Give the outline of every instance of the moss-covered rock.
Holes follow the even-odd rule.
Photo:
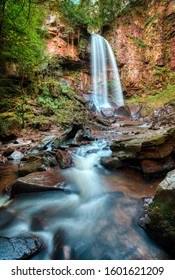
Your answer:
[[[175,169],[167,174],[166,178],[160,183],[156,191],[156,194],[153,201],[150,205],[148,209],[149,223],[146,223],[146,229],[151,236],[166,249],[167,249],[170,254],[175,258]]]
[[[147,130],[144,132],[137,135],[128,135],[128,137],[123,137],[123,139],[114,140],[110,147],[112,151],[112,156],[106,161],[104,165],[108,168],[114,168],[115,162],[116,164],[115,168],[119,168],[118,161],[122,162],[119,165],[128,165],[131,161],[132,166],[138,167],[146,174],[152,174],[162,172],[169,171],[173,169],[175,165],[174,160],[171,156],[175,149],[175,127],[168,128],[162,128],[158,130]],[[114,159],[118,159],[117,163]]]
[[[122,154],[122,159],[125,159],[124,157],[124,153],[127,154],[126,159],[129,158],[136,158],[140,159],[151,158],[163,158],[169,155],[174,149],[175,127],[174,128],[170,128],[160,129],[156,131],[147,131],[144,133],[138,135],[130,136],[121,140],[114,141],[112,145],[111,144],[111,149],[115,155],[121,158],[120,154]]]
[[[13,137],[17,136],[20,132],[21,128],[21,125],[18,116],[14,113],[8,112],[6,113],[1,113],[0,116],[0,137],[1,139],[6,138]]]

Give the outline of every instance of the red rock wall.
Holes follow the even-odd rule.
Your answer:
[[[153,89],[162,89],[168,81],[169,73],[175,70],[175,1],[161,0],[147,0],[145,4],[133,7],[126,13],[116,20],[111,29],[106,35],[114,50],[117,58],[118,65],[120,69],[122,84],[124,90],[128,96],[136,92],[150,91]]]

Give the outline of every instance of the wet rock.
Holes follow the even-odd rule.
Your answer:
[[[119,157],[105,157],[101,158],[101,164],[105,167],[111,169],[117,169],[123,166],[123,163],[117,158]]]
[[[129,110],[130,108],[131,116],[132,120],[138,120],[140,118],[142,106],[140,105],[132,104],[128,104]]]
[[[14,151],[13,148],[9,147],[3,152],[3,156],[7,157],[11,155]]]
[[[52,255],[52,259],[55,260],[64,260],[66,259],[65,252],[65,248],[64,244],[65,240],[65,234],[64,230],[59,229],[55,234],[54,239],[54,244],[53,248],[54,248]]]
[[[51,147],[52,143],[55,141],[56,137],[55,135],[51,135],[46,137],[37,145],[38,150],[39,149],[42,150],[46,150]]]
[[[60,167],[63,168],[67,168],[71,166],[72,164],[72,158],[70,154],[71,153],[69,153],[66,151],[59,150],[58,152],[57,150],[56,157],[56,158],[58,162]]]
[[[175,168],[175,163],[172,157],[171,158],[170,156],[163,159],[155,160],[143,160],[141,163],[141,168],[144,174],[146,174],[161,173],[166,172]]]
[[[175,169],[169,172],[168,173],[165,178],[159,185],[156,191],[156,197],[155,195],[156,200],[158,195],[159,198],[159,200],[161,195],[162,199],[164,199],[164,195],[167,193],[171,194],[175,194]]]
[[[109,122],[111,121],[106,118],[103,118],[100,114],[96,115],[98,114],[94,115],[93,114],[90,118],[90,122],[89,120],[88,125],[92,132],[93,131],[104,131],[104,130],[106,131],[109,126],[110,128],[111,123]]]
[[[87,141],[91,141],[95,140],[92,135],[91,129],[88,127],[86,128],[85,128],[84,132],[83,139]]]
[[[59,170],[59,169],[52,171],[36,172],[29,174],[23,177],[17,179],[12,186],[11,191],[11,196],[24,193],[39,192],[57,190],[63,190],[65,185],[65,180],[62,176]]]
[[[24,154],[19,151],[14,151],[8,158],[8,159],[13,160],[21,160],[23,158]]]
[[[155,111],[155,113],[154,117],[152,121],[152,128],[155,129],[159,128],[161,126],[166,126],[170,127],[171,126],[175,126],[175,98],[164,105],[164,107],[159,109]]]
[[[2,228],[6,226],[14,219],[14,215],[15,215],[14,211],[6,208],[2,206],[1,208],[0,206],[0,228]]]
[[[140,201],[138,202],[137,207],[137,221],[138,225],[145,229],[147,224],[151,223],[150,222],[150,219],[147,212],[148,212],[149,205],[152,203],[154,197],[152,196],[150,197],[142,197]]]
[[[107,118],[110,118],[114,116],[115,112],[115,108],[109,107],[111,108],[101,108],[101,111],[100,111],[102,115],[103,116]]]
[[[70,146],[79,146],[81,141],[82,141],[84,133],[84,129],[82,124],[74,123],[73,123],[70,128],[63,132],[60,138],[58,138],[54,141],[53,146],[55,149],[62,148],[66,148]]]
[[[79,132],[78,130],[74,138],[75,143],[79,146],[81,145],[81,141],[83,140],[84,134],[84,129],[80,129]]]
[[[43,209],[40,213],[36,213],[32,218],[31,226],[31,230],[34,231],[48,230],[49,228],[49,222],[48,218],[49,220],[48,213],[44,210]]]
[[[121,116],[131,117],[131,112],[129,106],[122,106],[118,108],[117,108],[115,112],[115,115],[120,115],[118,116],[122,115]]]
[[[34,154],[25,155],[20,162],[18,169],[18,173],[19,177],[25,176],[30,173],[40,171],[44,171],[46,170],[46,166],[44,165],[43,158],[43,153],[40,153],[36,155]]]
[[[30,147],[30,144],[33,142],[30,140],[24,142],[22,139],[16,139],[16,140],[9,144],[8,145],[9,148],[15,149],[23,147]]]
[[[46,152],[43,154],[43,158],[42,160],[44,165],[49,167],[53,167],[58,166],[58,162],[56,156],[57,155],[53,152]]]
[[[168,173],[164,180],[160,183],[156,191],[156,193],[152,203],[149,206],[147,212],[150,220],[146,224],[146,229],[150,236],[154,239],[160,244],[175,258],[175,170]]]
[[[8,113],[1,113],[0,116],[0,139],[4,139],[3,140],[7,139],[14,138],[20,133],[21,129],[21,125],[18,118],[16,114],[6,112]]]
[[[133,127],[142,126],[145,124],[143,122],[135,120],[127,119],[126,119],[122,121],[123,120],[118,120],[118,117],[116,121],[120,127],[130,127],[135,126]]]
[[[148,130],[137,135],[132,136],[132,135],[126,137],[115,141],[114,140],[110,147],[112,151],[112,157],[116,157],[125,164],[129,160],[141,162],[145,172],[151,171],[151,168],[146,168],[148,161],[142,161],[145,160],[154,160],[155,162],[161,159],[162,163],[160,164],[161,168],[155,166],[155,170],[157,167],[157,171],[162,169],[163,171],[172,169],[174,165],[172,160],[166,158],[174,152],[175,148],[175,127],[170,128],[165,128],[154,131]],[[153,161],[152,164],[153,166]]]
[[[29,236],[31,237],[11,237],[13,238],[0,237],[0,260],[23,260],[28,259],[38,252],[42,249],[42,242],[39,238],[34,236]]]

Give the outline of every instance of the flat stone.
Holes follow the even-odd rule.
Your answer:
[[[11,196],[12,196],[23,193],[39,192],[55,190],[61,190],[64,188],[65,184],[65,180],[61,174],[59,169],[57,169],[53,171],[35,172],[34,172],[23,177],[17,179],[12,186],[11,191]]]
[[[166,157],[169,155],[174,151],[175,147],[175,127],[171,128],[160,129],[156,131],[147,131],[138,135],[130,136],[124,139],[113,141],[112,145],[110,147],[113,152],[117,156],[119,157],[118,152],[122,153],[124,156],[123,152],[127,154],[126,160],[128,157],[131,158],[145,159],[162,158]]]
[[[28,259],[33,255],[41,250],[42,246],[42,242],[39,238],[34,236],[29,236],[31,237],[11,237],[13,238],[0,237],[0,260],[21,260]]]

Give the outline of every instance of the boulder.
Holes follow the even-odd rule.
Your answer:
[[[110,118],[114,116],[115,112],[115,108],[111,107],[107,108],[101,108],[101,111],[100,111],[102,115],[103,116],[107,118]]]
[[[11,190],[11,194],[12,198],[15,195],[25,193],[39,192],[48,191],[59,190],[63,190],[65,185],[65,180],[59,170],[60,169],[57,169],[53,171],[34,172],[23,177],[17,179],[12,186]]]
[[[65,244],[64,246],[65,238],[65,234],[64,230],[60,229],[55,233],[53,242],[54,242],[52,257],[53,260],[64,260],[66,259],[64,251]]]
[[[129,106],[123,106],[119,107],[117,110],[116,108],[115,114],[120,116],[131,117],[131,112]]]
[[[31,258],[31,257],[42,249],[42,241],[37,237],[32,235],[28,237],[14,237],[10,238],[4,237],[0,237],[0,260],[23,260]]]
[[[19,177],[26,176],[28,174],[39,171],[44,171],[46,170],[46,166],[44,165],[43,158],[43,153],[38,153],[37,155],[33,154],[29,154],[24,156],[20,162],[18,169],[18,173]]]
[[[1,113],[0,116],[0,139],[5,139],[14,138],[20,133],[21,129],[21,125],[19,120],[16,114],[15,113],[7,112],[5,113]]]
[[[21,160],[23,158],[24,154],[19,151],[14,151],[8,158],[8,159],[13,160]]]
[[[114,158],[118,158],[124,165],[128,165],[131,160],[133,165],[133,162],[137,162],[137,167],[139,166],[142,170],[146,174],[164,171],[170,171],[174,166],[174,160],[170,157],[175,150],[175,127],[168,128],[162,128],[158,130],[154,131],[149,130],[143,131],[139,134],[135,135],[129,135],[126,137],[121,138],[123,139],[114,140],[110,146],[112,153],[111,162]]]
[[[145,227],[149,235],[165,248],[171,255],[173,257],[175,257],[175,169],[168,173],[164,180],[159,184],[153,201],[149,206],[147,212],[149,219],[145,225]]]
[[[66,151],[58,150],[56,154],[56,158],[58,162],[60,167],[63,168],[67,168],[71,166],[72,164],[72,158],[70,154],[71,153],[69,153]]]
[[[101,159],[101,164],[105,167],[111,169],[115,169],[119,168],[123,166],[122,161],[119,160],[118,157],[104,157],[102,158]]]
[[[9,147],[3,152],[3,156],[8,157],[14,152],[14,149],[10,147]]]
[[[41,141],[37,146],[38,149],[41,150],[46,150],[50,148],[57,137],[54,135],[49,135],[51,136],[47,136],[41,140]]]
[[[63,132],[61,136],[55,140],[53,144],[53,148],[57,149],[60,148],[66,148],[70,146],[80,146],[80,141],[83,139],[84,129],[82,124],[74,123],[73,123],[70,128],[69,128]]]

